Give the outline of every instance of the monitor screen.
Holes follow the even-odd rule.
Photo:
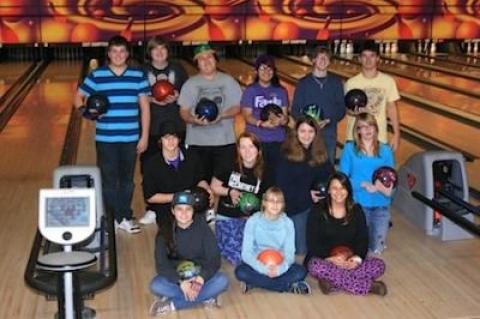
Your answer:
[[[90,197],[46,197],[46,219],[45,217],[46,227],[84,227],[89,226],[90,220]]]

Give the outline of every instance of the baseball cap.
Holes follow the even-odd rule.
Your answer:
[[[194,50],[194,55],[193,59],[196,60],[200,54],[205,53],[211,53],[213,54],[217,52],[209,45],[211,44],[204,44],[197,46]]]
[[[179,205],[188,205],[193,207],[195,200],[193,194],[189,192],[178,192],[174,194],[174,197],[172,202],[172,206]]]

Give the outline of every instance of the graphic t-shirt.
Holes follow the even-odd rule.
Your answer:
[[[281,107],[288,106],[288,95],[284,87],[271,85],[267,87],[261,86],[257,81],[246,88],[242,96],[241,102],[241,106],[245,108],[251,108],[253,117],[260,120],[260,115],[263,108],[268,104],[275,104]],[[261,142],[282,142],[285,138],[286,135],[284,127],[277,127],[272,129],[259,127],[246,123],[246,130],[255,134],[259,138]]]
[[[366,112],[370,113],[376,118],[379,130],[378,135],[379,140],[384,143],[388,143],[387,124],[387,116],[386,111],[387,103],[396,101],[400,99],[400,96],[394,79],[388,75],[381,72],[379,72],[375,78],[367,78],[361,73],[349,79],[345,84],[345,93],[352,89],[360,89],[365,91],[368,101],[366,108]],[[347,114],[347,140],[353,140],[353,127],[356,118]]]

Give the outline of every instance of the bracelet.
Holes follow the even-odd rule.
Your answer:
[[[227,193],[227,197],[228,195],[230,198],[230,193],[232,190],[232,188],[228,187]]]

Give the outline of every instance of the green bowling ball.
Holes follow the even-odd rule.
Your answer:
[[[258,197],[255,194],[247,192],[244,192],[240,197],[239,201],[238,206],[241,212],[246,215],[250,215],[254,213],[260,209],[260,201]]]
[[[196,265],[194,262],[186,260],[182,261],[177,265],[176,270],[178,275],[180,276],[181,280],[188,280],[199,275],[202,266]]]

